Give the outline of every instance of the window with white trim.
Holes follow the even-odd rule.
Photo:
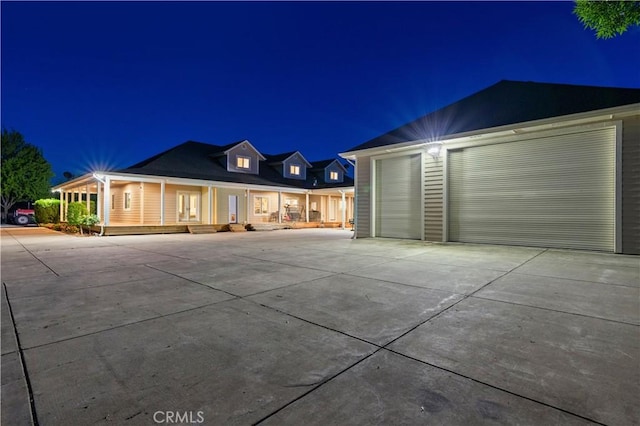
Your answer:
[[[290,174],[294,176],[299,176],[300,174],[300,165],[291,164],[289,170]]]
[[[131,208],[131,201],[132,197],[131,196],[131,192],[124,192],[124,210],[130,210]]]
[[[268,197],[258,196],[254,196],[254,215],[265,215],[269,214],[269,201]]]
[[[333,181],[335,181],[339,180],[339,175],[337,171],[330,171],[330,174],[329,179]]]
[[[236,159],[236,166],[237,168],[246,169],[250,169],[250,159],[249,157],[241,156],[237,156]]]

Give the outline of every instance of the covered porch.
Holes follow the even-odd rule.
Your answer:
[[[234,182],[217,182],[202,180],[104,172],[87,174],[54,187],[60,198],[60,217],[62,222],[67,221],[67,205],[72,202],[86,203],[89,212],[92,200],[95,204],[95,212],[101,221],[97,227],[105,235],[150,233],[188,232],[187,226],[197,224],[210,225],[247,224],[289,227],[333,227],[348,228],[354,213],[354,187],[311,190],[300,188],[243,184]]]

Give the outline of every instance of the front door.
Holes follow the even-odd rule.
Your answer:
[[[238,217],[237,213],[238,207],[238,197],[235,195],[230,195],[229,198],[229,223],[238,223]]]
[[[200,200],[201,194],[196,192],[178,192],[177,197],[177,212],[178,222],[200,222]]]

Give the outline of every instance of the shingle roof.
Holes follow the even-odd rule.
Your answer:
[[[281,186],[308,189],[353,186],[353,180],[340,184],[324,184],[320,178],[321,185],[313,186],[313,179],[301,180],[284,178],[277,167],[269,166],[266,161],[260,164],[258,175],[245,173],[231,172],[227,171],[226,157],[218,155],[242,141],[222,146],[193,141],[188,141],[174,147],[117,172],[149,175],[207,180],[225,182],[233,182],[258,185],[273,186]]]
[[[298,151],[292,151],[290,152],[273,155],[267,154],[263,154],[266,159],[267,163],[278,163],[282,162],[286,160],[297,152]]]
[[[326,159],[328,160],[323,160],[311,162],[312,167],[310,167],[314,170],[323,170],[328,166],[335,161],[337,160],[335,159]]]
[[[444,136],[530,121],[579,113],[632,104],[640,102],[640,89],[632,88],[620,88],[527,82],[503,80],[491,86],[406,124],[398,128],[350,149],[347,152],[372,148],[417,140],[436,140]]]

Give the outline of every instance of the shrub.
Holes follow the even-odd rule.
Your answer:
[[[40,199],[34,202],[35,218],[38,223],[59,223],[60,219],[60,199],[48,198],[50,199]]]
[[[67,223],[71,225],[80,225],[83,217],[87,215],[88,213],[86,208],[86,204],[81,202],[70,202],[67,208]]]

